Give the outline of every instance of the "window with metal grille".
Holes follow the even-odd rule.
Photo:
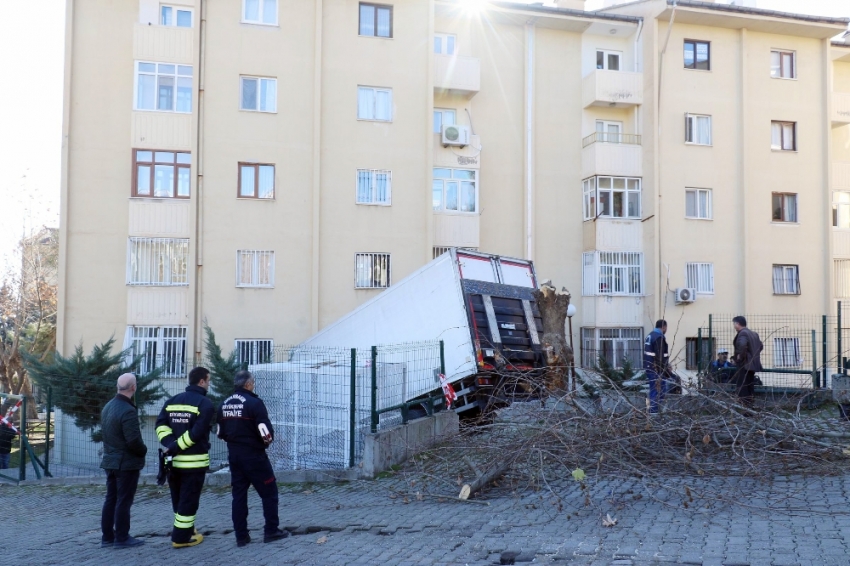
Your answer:
[[[714,360],[715,342],[714,338],[686,337],[686,369],[691,370],[705,369]],[[700,345],[702,351],[700,356]]]
[[[711,116],[705,115],[685,114],[686,123],[685,142],[690,144],[701,145],[712,145],[711,128]]]
[[[791,51],[771,50],[771,63],[770,76],[773,78],[780,78],[791,79],[796,78],[796,74],[795,53]]]
[[[188,257],[189,239],[151,238],[130,238],[128,242],[127,277],[127,285],[172,286],[183,286],[188,285]]]
[[[191,160],[191,154],[187,152],[144,150],[133,150],[134,161],[133,165],[134,175],[132,185],[133,189],[132,196],[137,197],[170,198],[189,198],[190,194]]]
[[[777,337],[773,339],[774,351],[774,366],[778,368],[799,367],[803,365],[803,360],[801,355],[799,338],[793,337]]]
[[[440,256],[454,248],[451,246],[447,247],[439,246],[434,246],[433,249],[433,258],[435,259]],[[459,247],[456,249],[461,250],[478,251],[478,247]]]
[[[640,368],[643,349],[643,328],[581,328],[581,361],[582,367],[592,369],[598,367],[600,357],[613,367],[618,368],[622,367],[624,360],[628,360],[636,370]]]
[[[136,87],[135,110],[151,110],[171,112],[192,113],[193,82],[193,70],[192,66],[150,62],[136,61]]]
[[[273,350],[273,341],[269,339],[237,339],[235,342],[236,362],[242,366],[258,364],[269,363],[274,360],[272,354]]]
[[[274,199],[275,171],[275,166],[271,164],[243,163],[239,163],[238,198]]]
[[[846,298],[850,297],[850,260],[844,259],[834,260],[834,282],[835,296],[838,298]]]
[[[597,251],[583,253],[583,295],[628,295],[639,296],[643,294],[643,278],[642,253],[636,252],[607,252]]]
[[[355,288],[389,288],[391,275],[390,254],[384,253],[357,253],[355,256]]]
[[[599,177],[591,177],[583,181],[584,205],[584,221],[602,217],[609,218],[640,218],[641,212],[641,178],[613,177],[601,176]]]
[[[186,347],[187,327],[179,326],[175,327],[129,326],[124,346],[130,350],[131,358],[142,356],[138,369],[139,374],[146,374],[161,367],[163,377],[176,378],[184,377],[186,373]]]
[[[356,204],[374,204],[387,205],[391,204],[391,171],[385,170],[363,169],[358,169],[356,181]]]
[[[702,294],[714,294],[714,286],[713,263],[686,263],[686,287],[697,289],[696,292]]]
[[[771,121],[771,149],[782,151],[796,151],[796,122]]]
[[[774,294],[779,294],[800,295],[799,265],[773,265],[773,286]]]
[[[256,287],[269,288],[274,287],[274,251],[237,250],[237,287]]]

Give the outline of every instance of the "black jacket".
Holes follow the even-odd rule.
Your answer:
[[[194,471],[206,471],[209,466],[209,435],[214,409],[212,402],[206,397],[207,390],[197,385],[189,385],[184,392],[173,397],[165,403],[156,422],[156,432],[161,444],[174,456],[172,464],[175,469]]]
[[[0,454],[10,454],[13,441],[17,435],[15,431],[7,425],[0,423]]]
[[[262,454],[267,446],[260,430],[260,425],[264,425],[270,442],[274,435],[274,431],[269,419],[267,410],[262,400],[254,393],[242,388],[238,388],[222,404],[218,409],[217,418],[219,425],[218,436],[227,443],[230,455],[245,454]]]
[[[733,358],[737,367],[744,370],[749,371],[758,372],[763,370],[760,357],[763,349],[763,345],[757,333],[744,326],[737,334],[734,340],[734,354]]]
[[[137,408],[128,397],[118,394],[105,405],[101,413],[101,423],[103,443],[103,456],[100,468],[111,470],[132,471],[144,468],[147,448],[142,439]]]

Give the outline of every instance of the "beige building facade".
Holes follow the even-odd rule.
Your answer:
[[[68,0],[60,265],[59,349],[65,353],[82,341],[87,348],[112,336],[178,378],[191,358],[203,351],[203,324],[209,324],[226,351],[232,346],[246,362],[257,360],[274,345],[297,343],[454,246],[535,260],[538,275],[570,290],[579,311],[573,321],[575,345],[587,358],[603,350],[615,360],[640,350],[643,335],[661,315],[676,323],[679,337],[693,337],[712,312],[823,313],[834,308],[834,298],[850,295],[850,45],[831,42],[848,21],[773,13],[703,2],[646,0],[585,13],[579,0],[554,6],[425,0],[374,3],[351,0],[132,0]],[[675,354],[687,366],[684,339]]]

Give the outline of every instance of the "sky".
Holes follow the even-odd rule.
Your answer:
[[[59,201],[64,52],[64,18],[65,0],[29,0],[18,2],[0,0],[0,72],[5,88],[0,88],[0,280],[16,262],[15,248],[22,235],[44,226],[59,226]],[[850,0],[757,0],[757,8],[830,16],[850,16]],[[603,0],[587,0],[587,9],[596,9],[602,5]]]

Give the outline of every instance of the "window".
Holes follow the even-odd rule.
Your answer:
[[[778,368],[797,367],[801,367],[803,364],[800,348],[799,338],[793,337],[773,337],[774,353],[774,366]]]
[[[792,79],[796,77],[795,53],[787,51],[771,50],[771,66],[770,73],[772,78],[781,78]]]
[[[622,122],[616,121],[597,120],[596,122],[597,142],[620,143],[622,142]]]
[[[261,164],[239,163],[238,197],[243,198],[270,199],[274,199],[275,171],[275,166],[271,164]]]
[[[447,55],[451,56],[456,55],[456,35],[450,34],[436,33],[434,37],[434,53],[437,54]]]
[[[356,204],[378,204],[387,205],[391,204],[391,172],[386,170],[357,169],[356,192]]]
[[[839,228],[850,229],[850,192],[838,191],[833,191],[833,226]]]
[[[444,125],[448,126],[456,124],[456,111],[453,109],[434,109],[433,116],[433,121],[434,133],[441,133],[443,124]]]
[[[136,87],[135,110],[151,110],[188,113],[192,112],[192,96],[193,92],[192,81],[193,70],[191,66],[148,62],[136,61]]]
[[[800,295],[799,268],[797,265],[773,265],[773,286],[774,294]]]
[[[706,368],[714,359],[715,343],[714,338],[686,337],[686,369],[691,370],[698,370]]]
[[[708,189],[686,189],[686,218],[699,219],[712,219],[712,192]]]
[[[624,360],[628,360],[636,370],[640,369],[643,350],[643,328],[581,328],[581,367],[592,369],[599,365],[599,359],[603,358],[612,366],[616,368],[622,367]]]
[[[710,43],[705,41],[684,40],[684,68],[689,69],[706,70],[710,70]]]
[[[270,288],[274,287],[274,251],[237,250],[237,287],[257,287]]]
[[[772,220],[776,222],[797,222],[797,194],[787,193],[772,193]]]
[[[245,77],[241,77],[241,83],[240,110],[276,113],[276,86],[277,80],[272,78]]]
[[[620,70],[621,52],[604,50],[596,50],[596,68],[605,70],[618,71]]]
[[[591,177],[583,181],[584,207],[583,205],[584,220],[591,220],[599,217],[612,218],[640,218],[641,210],[641,178],[611,177]]]
[[[384,253],[357,253],[355,256],[355,288],[385,288],[389,287],[390,283],[391,270],[390,265],[390,254]]]
[[[384,88],[362,87],[361,85],[358,89],[358,119],[363,120],[385,121],[392,122],[392,90]]]
[[[181,326],[173,327],[129,326],[125,341],[125,347],[130,350],[129,355],[133,358],[142,356],[138,370],[139,374],[147,374],[160,367],[164,378],[181,378],[187,375],[186,358],[186,345],[187,327]]]
[[[587,296],[602,295],[626,295],[639,296],[643,295],[642,253],[636,252],[607,252],[598,251],[583,253],[583,295]]]
[[[771,121],[771,147],[773,150],[792,151],[796,151],[796,123],[792,122]]]
[[[390,38],[392,37],[392,6],[360,3],[359,7],[360,11],[359,18],[359,35],[364,36]]]
[[[172,26],[190,28],[192,27],[192,10],[187,8],[163,5],[160,8],[160,25],[167,26]]]
[[[449,252],[454,247],[450,246],[437,246],[433,248],[433,258],[435,259],[440,256],[444,254]],[[478,247],[459,247],[458,250],[478,251]]]
[[[695,289],[698,294],[714,294],[714,286],[713,263],[686,263],[686,287]]]
[[[685,139],[686,143],[701,145],[711,145],[712,141],[711,134],[711,116],[705,115],[686,114],[686,132]]]
[[[127,284],[137,286],[188,286],[189,239],[153,238],[130,238],[128,242],[127,277]]]
[[[235,343],[236,363],[244,367],[248,365],[269,363],[273,362],[273,341],[268,339],[236,339]]]
[[[187,152],[181,152],[146,150],[133,150],[134,162],[133,167],[134,171],[132,196],[137,197],[170,198],[189,198],[190,194],[191,174],[191,154]]]
[[[834,262],[834,293],[836,298],[846,298],[850,297],[850,260],[844,259],[836,259]]]
[[[437,212],[451,212],[474,213],[478,211],[477,171],[473,170],[450,169],[444,168],[433,168],[432,195],[433,210]]]
[[[243,0],[243,15],[242,19],[243,23],[261,24],[268,25],[278,25],[278,0]]]

